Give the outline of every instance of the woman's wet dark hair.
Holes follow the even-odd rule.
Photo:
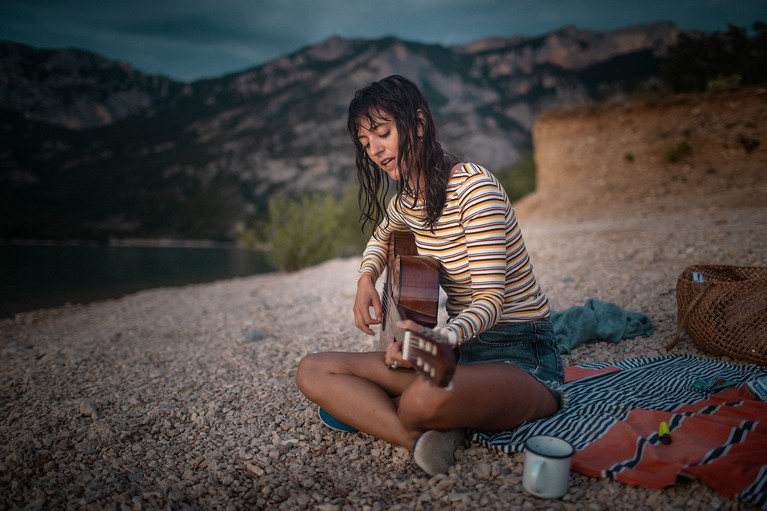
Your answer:
[[[357,91],[349,106],[348,117],[348,130],[356,149],[356,169],[360,187],[358,195],[363,227],[370,221],[376,226],[385,214],[383,203],[389,187],[389,181],[385,173],[372,162],[358,137],[361,126],[368,129],[384,120],[395,122],[398,134],[398,165],[402,176],[409,176],[408,180],[402,179],[397,182],[398,198],[406,191],[415,196],[424,195],[424,219],[427,226],[433,228],[443,209],[446,199],[445,195],[451,168],[458,160],[444,152],[439,141],[437,130],[426,98],[413,82],[399,75],[392,75]],[[409,181],[415,190],[406,190]],[[426,189],[419,190],[422,180]],[[419,125],[423,131],[419,137]]]

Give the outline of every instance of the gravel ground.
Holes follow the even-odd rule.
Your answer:
[[[521,487],[522,454],[506,455],[475,445],[459,449],[457,464],[447,473],[430,478],[416,467],[407,452],[366,435],[337,433],[319,424],[314,407],[295,389],[294,376],[298,361],[309,352],[332,349],[371,350],[372,342],[354,328],[351,317],[357,259],[335,260],[294,274],[271,274],[193,286],[143,291],[120,299],[21,314],[0,324],[0,509],[364,509],[563,509],[567,510],[750,509],[694,481],[659,490],[574,474],[564,498],[548,502],[528,496]],[[649,207],[630,215],[576,220],[520,219],[540,283],[559,311],[595,297],[651,316],[656,332],[648,338],[579,347],[565,357],[566,365],[661,355],[675,332],[675,284],[677,275],[690,263],[767,265],[767,206],[742,208],[678,207],[660,213]],[[672,352],[702,355],[685,336]]]

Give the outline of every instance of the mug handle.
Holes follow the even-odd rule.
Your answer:
[[[538,459],[531,468],[530,472],[530,476],[533,481],[533,486],[536,492],[541,492],[544,490],[540,476],[541,470],[544,464],[544,460]]]

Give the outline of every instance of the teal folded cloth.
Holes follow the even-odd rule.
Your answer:
[[[577,345],[604,342],[616,343],[624,339],[630,339],[652,335],[654,329],[651,319],[647,315],[637,312],[628,311],[615,304],[591,298],[582,306],[575,306],[563,311],[552,311],[551,317],[558,347],[560,353],[567,353]]]

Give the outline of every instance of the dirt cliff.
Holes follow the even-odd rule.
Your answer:
[[[547,111],[540,116],[533,129],[534,150],[537,167],[537,191],[515,205],[521,218],[582,219],[610,215],[640,214],[652,211],[675,211],[698,208],[722,208],[760,206],[767,204],[767,88],[751,88],[738,91],[680,96],[566,110]]]

